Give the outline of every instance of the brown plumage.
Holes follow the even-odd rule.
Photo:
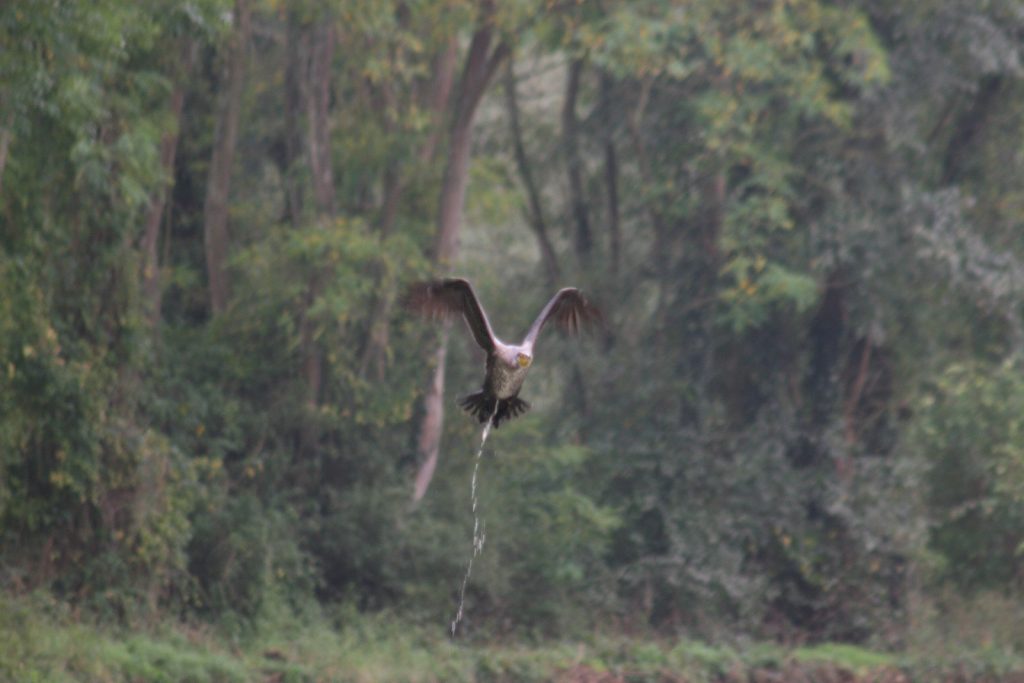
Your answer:
[[[482,390],[460,399],[460,405],[482,423],[486,422],[492,415],[495,429],[503,421],[516,417],[529,409],[529,404],[517,397],[532,361],[536,338],[549,319],[573,334],[601,321],[601,313],[575,288],[562,288],[549,300],[529,329],[522,342],[517,345],[504,343],[495,335],[485,312],[468,281],[461,277],[416,283],[409,288],[405,304],[411,309],[427,316],[445,318],[462,315],[474,339],[487,355],[485,376]]]

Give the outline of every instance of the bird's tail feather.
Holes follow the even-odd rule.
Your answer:
[[[485,423],[494,414],[493,425],[497,429],[502,422],[514,418],[527,411],[530,407],[527,402],[517,397],[513,397],[506,399],[498,399],[494,396],[481,391],[466,396],[459,401],[459,405],[470,414],[477,418],[480,423]],[[495,411],[495,403],[497,403],[497,411]]]

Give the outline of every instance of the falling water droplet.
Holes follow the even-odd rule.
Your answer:
[[[468,582],[471,576],[474,559],[482,552],[486,537],[484,521],[477,513],[478,504],[477,491],[477,484],[479,467],[486,442],[499,406],[496,400],[494,411],[483,429],[480,446],[476,454],[471,481],[471,506],[474,517],[472,550],[461,586],[458,609],[450,627],[451,635],[454,639],[458,625],[462,619],[464,611],[465,593]]]

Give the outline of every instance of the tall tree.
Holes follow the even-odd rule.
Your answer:
[[[284,103],[284,128],[282,134],[280,165],[284,179],[285,215],[293,227],[298,227],[303,211],[303,194],[301,184],[298,180],[298,172],[303,153],[303,140],[301,122],[303,114],[303,38],[304,30],[294,8],[290,8],[287,14],[285,32]]]
[[[234,26],[229,43],[226,68],[225,86],[219,107],[204,208],[204,240],[211,312],[215,315],[225,311],[229,294],[229,280],[226,266],[229,244],[228,221],[228,206],[231,184],[231,176],[236,146],[251,31],[251,8],[249,0],[236,0],[233,13]]]
[[[599,103],[600,122],[604,132],[603,152],[605,191],[607,199],[607,218],[609,234],[609,250],[610,270],[613,281],[617,281],[620,273],[622,254],[622,237],[619,194],[619,167],[615,136],[615,128],[612,112],[612,92],[613,86],[611,74],[602,71],[600,82]]]
[[[547,283],[552,288],[557,286],[560,269],[554,248],[549,237],[539,189],[535,180],[527,154],[522,129],[515,73],[511,59],[506,69],[503,83],[504,87],[506,114],[508,118],[512,147],[517,170],[526,195],[527,202],[525,210],[527,222],[534,232],[542,259],[543,269]]]
[[[432,75],[427,86],[421,88],[419,105],[425,107],[431,118],[428,132],[417,154],[417,160],[421,165],[433,161],[444,127],[444,114],[450,100],[458,54],[456,40],[451,36],[432,60]],[[384,285],[382,276],[378,274],[377,279],[378,287],[368,327],[369,331],[361,355],[362,373],[372,372],[379,382],[383,378],[390,336],[390,318],[396,296]],[[385,173],[383,204],[378,224],[378,236],[383,242],[392,234],[397,219],[402,198],[408,184],[412,170],[404,170],[400,164],[396,164]]]
[[[142,286],[147,318],[152,326],[160,320],[162,295],[161,268],[159,256],[159,237],[169,191],[169,184],[173,180],[175,161],[184,108],[185,90],[196,52],[196,44],[190,37],[181,38],[180,60],[176,66],[169,106],[171,128],[164,132],[160,146],[160,165],[169,183],[153,191],[146,214],[141,242],[142,260]]]
[[[509,45],[496,35],[494,0],[479,0],[477,24],[467,52],[455,102],[447,151],[447,159],[442,184],[434,252],[435,263],[441,269],[450,267],[457,257],[459,236],[469,171],[473,126],[479,104],[496,71],[509,54]],[[445,328],[436,353],[434,375],[424,398],[424,416],[420,426],[417,445],[421,462],[415,481],[413,500],[418,501],[425,495],[433,476],[439,455],[444,412],[443,403],[445,362],[447,351],[447,328]]]
[[[14,119],[13,112],[7,115],[5,122],[0,127],[0,192],[2,192],[3,182],[3,174],[6,166],[9,146],[12,134],[11,127]]]
[[[331,219],[336,213],[336,204],[330,140],[330,116],[332,65],[336,37],[335,28],[330,20],[325,19],[310,28],[307,34],[308,74],[302,82],[306,89],[305,98],[308,131],[307,132],[308,156],[313,185],[314,201],[318,220]]]
[[[307,154],[313,188],[313,196],[318,230],[325,230],[334,219],[336,212],[336,198],[330,135],[330,120],[332,68],[336,36],[336,29],[330,17],[323,17],[319,22],[307,28],[305,37],[307,66],[305,76],[302,80],[303,97],[307,120]],[[307,390],[307,404],[312,407],[318,403],[323,379],[323,354],[316,340],[317,325],[311,314],[311,309],[322,292],[324,279],[330,277],[329,272],[313,272],[309,283],[299,331],[304,377]],[[308,442],[312,435],[307,433],[304,440]]]
[[[577,104],[584,63],[582,59],[576,58],[571,61],[568,68],[565,95],[562,111],[562,130],[569,185],[569,201],[572,217],[574,245],[577,257],[584,264],[589,257],[592,247],[592,239],[589,214],[583,186],[583,171],[579,140],[579,123],[577,113]]]

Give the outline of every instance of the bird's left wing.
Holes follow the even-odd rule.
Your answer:
[[[487,316],[468,281],[460,277],[440,280],[415,283],[409,288],[406,298],[406,305],[421,313],[436,317],[448,317],[454,315],[462,315],[478,345],[490,354],[495,348],[494,335]]]
[[[600,322],[602,318],[600,310],[588,301],[577,288],[563,288],[557,292],[542,310],[530,328],[522,344],[529,346],[533,345],[540,331],[549,320],[553,320],[565,329],[571,333],[576,333],[585,326],[589,326]]]

